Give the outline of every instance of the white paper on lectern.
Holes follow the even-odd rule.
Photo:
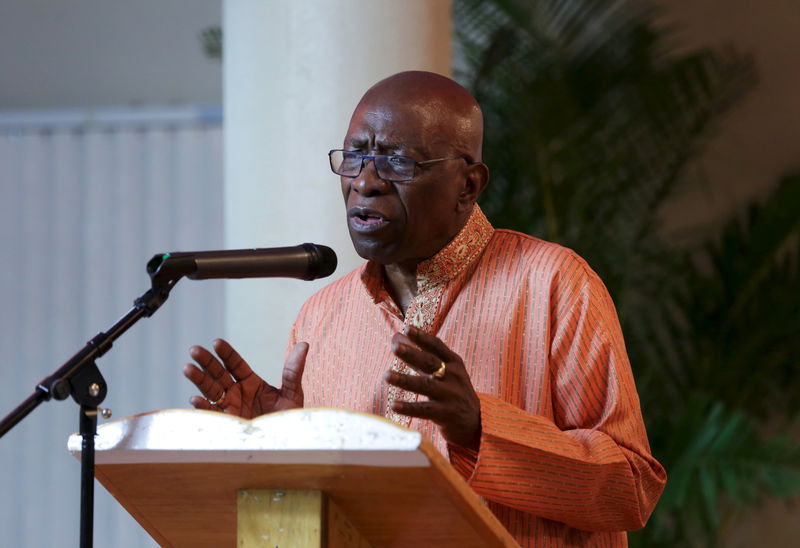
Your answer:
[[[182,409],[173,409],[142,414],[107,423],[99,427],[95,443],[96,452],[95,459],[97,464],[121,464],[141,462],[209,462],[296,464],[340,464],[373,466],[426,467],[431,464],[420,450],[421,434],[395,424],[379,416],[338,409],[299,409],[275,413],[248,420],[216,412]],[[79,459],[82,439],[79,434],[73,434],[68,440],[68,449]]]

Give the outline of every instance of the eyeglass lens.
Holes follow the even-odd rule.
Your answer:
[[[414,177],[416,165],[416,161],[407,157],[395,155],[381,155],[369,156],[350,151],[333,151],[330,156],[330,160],[333,171],[340,175],[354,177],[358,175],[368,159],[373,159],[378,176],[386,180],[408,180]]]

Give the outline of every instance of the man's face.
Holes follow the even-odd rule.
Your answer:
[[[435,254],[453,238],[460,227],[456,212],[459,190],[458,180],[466,163],[462,160],[451,160],[417,168],[418,177],[409,182],[391,183],[378,178],[373,161],[369,160],[356,178],[341,177],[341,185],[346,207],[349,232],[355,248],[361,257],[383,264],[396,264],[413,266]],[[344,148],[366,154],[396,154],[410,157],[420,162],[431,159],[454,156],[446,124],[439,124],[434,107],[418,106],[414,107],[388,102],[367,102],[359,105],[352,118],[344,143]]]

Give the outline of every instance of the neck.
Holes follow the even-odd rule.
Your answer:
[[[405,315],[413,299],[417,296],[418,292],[416,272],[416,264],[411,266],[396,264],[384,265],[384,270],[386,274],[387,283],[390,294]]]
[[[417,281],[417,268],[420,263],[431,258],[437,253],[441,252],[461,231],[469,219],[472,209],[468,210],[459,218],[455,228],[448,236],[439,240],[436,253],[427,258],[410,260],[400,263],[387,264],[383,266],[386,276],[389,293],[405,315],[412,301],[419,293]]]

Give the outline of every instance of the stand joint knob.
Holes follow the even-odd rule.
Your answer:
[[[109,419],[112,415],[112,409],[99,407],[97,409],[87,410],[85,413],[87,417],[94,417],[98,416],[98,415],[104,419]]]

